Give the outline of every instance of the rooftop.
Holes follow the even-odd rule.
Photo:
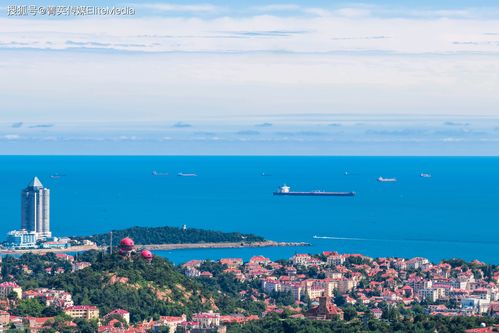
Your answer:
[[[41,182],[38,178],[38,177],[35,176],[32,180],[28,185],[29,188],[43,188],[43,184]]]

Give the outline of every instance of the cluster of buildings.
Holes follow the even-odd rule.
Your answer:
[[[259,316],[227,315],[223,315],[214,312],[196,313],[191,316],[191,320],[188,320],[186,315],[176,316],[162,316],[157,320],[145,321],[135,325],[130,325],[130,313],[123,309],[115,309],[102,316],[98,307],[91,305],[74,305],[71,293],[62,290],[43,288],[24,290],[16,282],[2,282],[0,286],[0,307],[7,310],[0,310],[0,331],[14,327],[18,330],[23,331],[28,330],[33,333],[45,331],[50,323],[54,321],[54,317],[45,317],[15,316],[10,314],[9,309],[12,300],[31,299],[38,299],[46,306],[55,306],[61,308],[65,314],[74,319],[97,320],[99,324],[98,332],[105,333],[135,333],[164,332],[164,328],[168,327],[170,332],[224,333],[226,329],[226,324],[246,322],[250,320],[258,320]],[[65,324],[70,327],[77,325],[71,321]]]
[[[476,261],[472,262],[470,266],[451,265],[447,263],[432,264],[427,258],[402,259],[398,258],[382,258],[374,259],[358,254],[340,254],[336,252],[324,252],[320,255],[297,254],[290,258],[285,265],[260,256],[253,257],[244,264],[241,258],[224,258],[219,261],[225,267],[225,273],[231,273],[241,281],[258,279],[261,284],[261,292],[271,308],[272,302],[271,296],[277,293],[291,293],[297,307],[311,301],[313,308],[307,312],[302,312],[296,315],[311,318],[327,318],[333,315],[343,318],[343,310],[331,301],[336,296],[341,295],[346,304],[361,305],[368,309],[369,316],[380,319],[383,315],[381,304],[401,306],[408,308],[417,303],[424,306],[428,314],[447,316],[481,316],[486,315],[499,316],[499,271],[493,272],[490,277],[485,277],[486,264]],[[200,270],[202,260],[193,260],[183,265],[185,274],[194,277],[210,277],[211,273]],[[263,296],[255,294],[255,298]],[[367,314],[359,311],[359,315]],[[310,271],[314,272],[312,277]]]
[[[11,249],[29,249],[42,248],[46,249],[55,248],[66,248],[70,247],[70,238],[64,238],[52,237],[52,233],[50,227],[50,189],[46,188],[37,177],[34,177],[27,187],[21,191],[21,222],[19,230],[13,230],[7,233],[7,238],[4,244]]]
[[[8,308],[21,299],[37,299],[47,306],[56,306],[71,318],[94,319],[99,321],[98,332],[119,333],[133,333],[162,332],[166,326],[171,332],[192,333],[225,333],[227,325],[257,320],[271,313],[286,313],[293,318],[307,318],[317,320],[345,319],[345,306],[353,305],[358,317],[383,320],[386,309],[392,306],[410,308],[415,304],[421,304],[429,315],[454,316],[499,316],[499,271],[491,272],[489,266],[477,261],[470,264],[448,263],[433,264],[424,258],[415,258],[408,260],[397,258],[371,258],[358,254],[340,254],[336,252],[324,252],[319,255],[297,254],[285,261],[275,262],[263,256],[254,256],[247,263],[241,258],[225,258],[218,260],[224,272],[231,274],[241,282],[259,280],[260,288],[251,287],[243,292],[246,301],[262,301],[266,307],[260,315],[226,314],[215,312],[195,313],[188,318],[185,314],[180,316],[162,316],[156,320],[150,319],[134,325],[130,325],[131,312],[118,308],[103,315],[95,305],[75,305],[71,294],[63,290],[40,288],[24,290],[14,281],[0,282],[0,329],[10,327],[38,332],[42,331],[54,317],[33,318],[12,316]],[[203,271],[203,267],[217,267],[213,265],[203,265],[204,260],[192,260],[183,265],[185,274],[195,278],[211,279],[220,272]],[[146,250],[136,254],[134,240],[123,238],[119,248],[124,260],[152,260],[152,255]],[[57,258],[70,262],[72,270],[87,268],[90,263],[78,262],[69,254],[56,254]],[[282,293],[291,298],[291,304],[278,304],[276,296]],[[57,270],[48,274],[62,273]],[[76,325],[72,320],[68,325]],[[24,270],[30,267],[18,267]],[[340,305],[338,298],[343,300]]]

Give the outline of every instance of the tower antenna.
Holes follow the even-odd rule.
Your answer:
[[[114,232],[110,231],[110,246],[109,251],[112,256],[113,246],[113,233]]]

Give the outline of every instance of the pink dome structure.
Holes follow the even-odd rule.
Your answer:
[[[125,238],[123,238],[120,242],[120,251],[122,250],[128,252],[132,251],[134,248],[134,242],[131,238],[127,237]]]
[[[147,250],[143,250],[141,253],[142,258],[146,260],[147,261],[151,261],[153,258],[153,253],[152,255],[151,251]]]

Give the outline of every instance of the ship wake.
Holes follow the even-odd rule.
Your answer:
[[[343,237],[329,236],[320,236],[314,235],[313,238],[315,239],[334,240],[355,241],[392,242],[410,242],[433,243],[438,243],[461,244],[485,244],[498,245],[499,242],[495,240],[467,240],[433,239],[392,239],[370,238]]]
[[[344,240],[361,241],[365,241],[369,239],[361,238],[344,237],[326,236],[313,236],[314,239],[322,239],[339,240]]]

